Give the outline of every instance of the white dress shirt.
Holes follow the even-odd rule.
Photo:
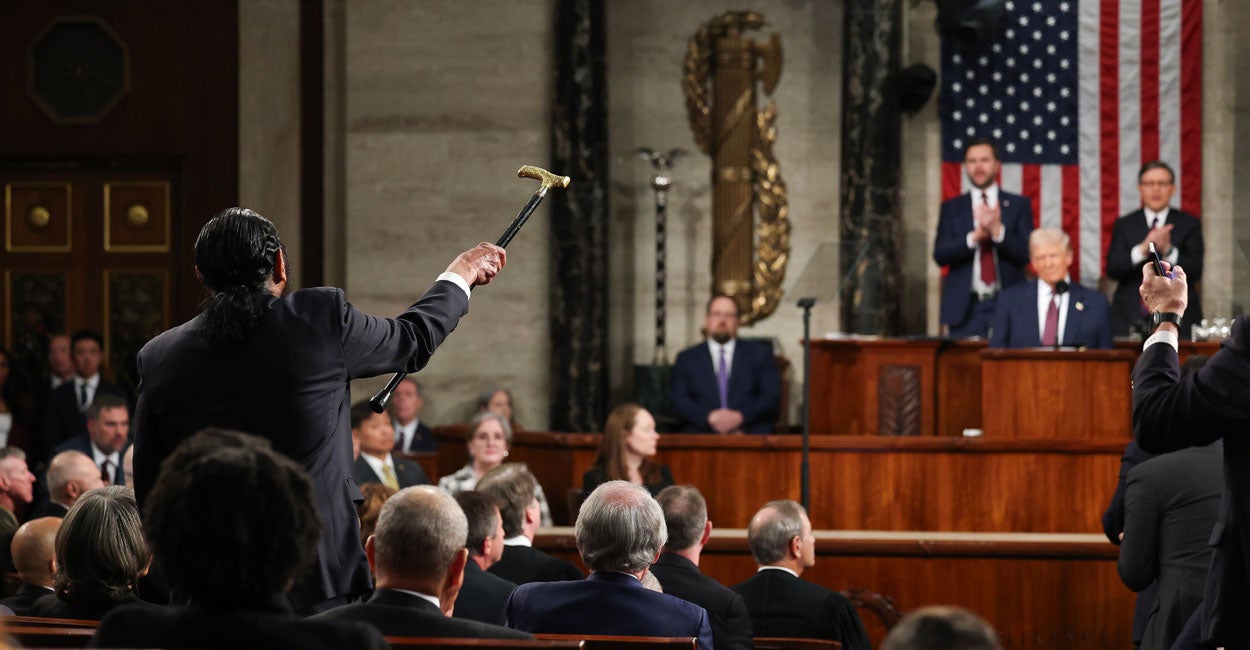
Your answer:
[[[979,254],[974,254],[973,258],[972,281],[971,290],[975,293],[983,294],[995,291],[1001,286],[1001,279],[997,278],[993,285],[985,284],[981,276],[981,259]],[[999,205],[999,187],[995,184],[985,189],[972,188],[970,194],[975,216],[975,208],[986,203],[992,208]],[[966,239],[968,248],[974,250],[979,247],[979,243],[973,238],[971,230]],[[1005,238],[1005,227],[996,235],[992,236],[992,240],[996,243],[1001,243]],[[975,230],[977,223],[973,215],[971,227]],[[996,263],[998,256],[997,249],[994,249],[993,253]]]
[[[1158,218],[1160,224],[1165,224],[1170,208],[1166,207],[1158,213],[1143,207],[1144,217],[1146,221],[1147,228],[1151,229]],[[1130,251],[1130,258],[1134,266],[1139,267],[1145,263],[1147,258],[1140,245],[1134,245]],[[1163,251],[1158,251],[1161,255],[1162,259],[1171,265],[1175,265],[1179,259],[1179,247],[1174,244],[1166,256],[1162,255]]]
[[[1047,312],[1054,296],[1053,288],[1043,280],[1038,279],[1038,301],[1037,305],[1038,311],[1038,325],[1039,341],[1044,337]],[[1063,344],[1070,295],[1070,291],[1059,295],[1058,316],[1058,324],[1056,340],[1056,345]],[[1070,281],[1066,275],[1064,281]]]
[[[719,372],[720,364],[720,352],[723,347],[725,356],[726,377],[732,376],[733,357],[736,345],[736,337],[723,344],[718,343],[712,339],[708,339],[707,342],[713,365],[714,375]]]

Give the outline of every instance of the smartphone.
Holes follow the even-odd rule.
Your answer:
[[[1161,259],[1156,250],[1154,243],[1150,242],[1148,245],[1149,255],[1153,263],[1157,275],[1161,277],[1171,277],[1170,274],[1165,273],[1161,261]]]

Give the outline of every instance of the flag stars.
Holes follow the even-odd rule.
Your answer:
[[[1027,130],[1021,130],[1020,135],[1020,139],[1023,140],[1028,140],[1029,138],[1029,131]]]
[[[1061,69],[1067,70],[1070,66],[1069,60],[1065,58],[1066,59],[1060,59],[1059,65]]]
[[[1052,113],[1057,110],[1057,104],[1052,101],[1046,104],[1047,111]]]
[[[1010,40],[1014,39],[1015,35],[1015,31],[1012,29],[1007,29],[1004,33],[1005,37],[1009,40]]]
[[[962,119],[962,112],[958,110],[956,110],[952,112],[952,118],[956,121],[961,121]]]
[[[1061,97],[1066,98],[1070,97],[1070,90],[1065,87],[1060,89],[1060,93]]]
[[[1071,149],[1069,145],[1063,144],[1065,145],[1060,145],[1060,150],[1063,155],[1067,155],[1070,153]]]
[[[987,124],[989,120],[989,116],[985,113],[981,113],[979,116],[979,121],[983,124]]]
[[[992,106],[994,110],[1001,110],[1002,106],[1002,101],[997,99],[996,99],[992,102]]]
[[[1041,98],[1043,94],[1042,88],[1036,86],[1033,90],[1033,94],[1035,98]]]
[[[987,91],[989,90],[987,85],[983,84],[979,86],[978,90],[981,95],[985,95],[989,92]]]
[[[984,56],[983,56],[978,59],[978,65],[984,67],[988,65],[988,58]]]
[[[951,88],[953,92],[958,93],[962,92],[962,84],[957,81],[952,83]]]
[[[1070,8],[1070,4],[1067,2],[1061,2],[1059,5],[1060,12],[1067,13]]]
[[[1010,125],[1016,124],[1015,123],[1016,119],[1014,115],[1015,114],[1008,114],[1005,119],[1006,123]]]
[[[1014,96],[1015,94],[1015,90],[1014,86],[1008,86],[1005,90],[1006,95],[1010,96]]]
[[[1014,68],[1015,66],[1015,61],[1014,57],[1008,57],[1005,61],[1005,65],[1009,68]]]
[[[1002,129],[998,128],[994,128],[992,132],[994,138],[997,139],[1001,139],[1003,133]]]
[[[1040,31],[1034,31],[1033,34],[1033,39],[1036,41],[1040,41],[1042,38],[1042,32]]]
[[[1056,20],[1053,16],[1048,16],[1046,20],[1046,24],[1050,27],[1054,27],[1057,21]]]
[[[1042,9],[1042,4],[1039,2],[1035,2],[1032,6],[1033,11],[1036,13],[1041,13]]]
[[[1008,142],[1005,148],[1009,153],[1014,153],[1016,148],[1015,144],[1011,142]]]
[[[1001,72],[995,71],[992,75],[992,79],[996,82],[1000,82],[1002,80],[1002,76]]]
[[[1053,130],[1051,130],[1047,132],[1047,139],[1053,141],[1057,138],[1057,133]]]
[[[1057,76],[1053,73],[1049,73],[1045,76],[1048,83],[1053,84],[1057,81]]]
[[[1021,55],[1027,55],[1029,52],[1029,48],[1027,44],[1021,44],[1019,51]]]
[[[1060,124],[1065,127],[1069,126],[1071,122],[1070,117],[1066,115],[1060,117]]]
[[[1041,155],[1043,152],[1043,146],[1040,144],[1035,144],[1033,148],[1034,154],[1037,155]]]
[[[975,127],[969,126],[966,130],[966,134],[970,137],[975,135],[976,131]]]
[[[1033,122],[1035,126],[1041,126],[1043,123],[1043,119],[1040,115],[1033,118]]]
[[[961,150],[963,147],[962,139],[957,138],[952,141],[953,147],[957,150]]]
[[[1018,22],[1020,26],[1025,27],[1029,26],[1029,18],[1025,15],[1021,15]]]
[[[1070,33],[1066,30],[1062,30],[1059,34],[1059,38],[1065,41],[1069,40],[1070,36]]]

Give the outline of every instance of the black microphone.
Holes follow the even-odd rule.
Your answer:
[[[1060,280],[1055,283],[1053,290],[1054,297],[1057,298],[1068,292],[1070,288],[1069,283],[1065,280]],[[1057,338],[1053,349],[1057,350],[1061,347],[1061,343]]]

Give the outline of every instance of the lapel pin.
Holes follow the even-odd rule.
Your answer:
[[[1076,310],[1080,311],[1084,311],[1084,306],[1082,302],[1077,302],[1075,306]]]

